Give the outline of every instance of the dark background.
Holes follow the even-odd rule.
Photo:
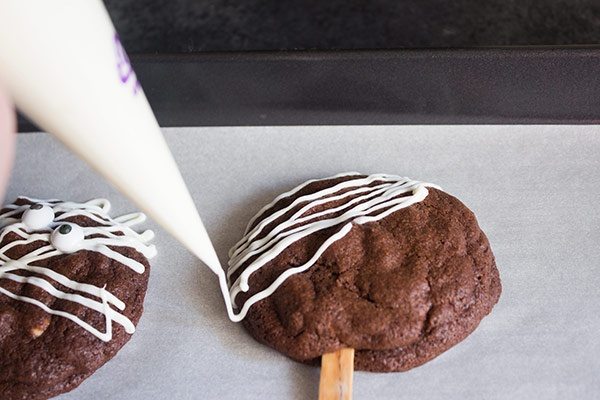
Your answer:
[[[301,125],[339,124],[534,123],[600,123],[600,0],[303,0],[103,0],[132,60],[138,77],[161,126]],[[18,124],[21,131],[39,130],[21,117]]]
[[[128,53],[185,53],[190,52],[313,49],[378,49],[534,45],[600,44],[600,0],[536,0],[362,0],[308,0],[302,1],[270,0],[104,0]]]

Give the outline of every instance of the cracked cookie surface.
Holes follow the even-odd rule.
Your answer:
[[[356,369],[383,372],[408,370],[437,356],[469,335],[499,299],[501,288],[499,276],[488,240],[479,227],[474,214],[456,198],[440,190],[431,187],[425,200],[394,212],[381,220],[360,225],[354,224],[347,235],[333,243],[308,270],[290,277],[270,296],[251,306],[243,323],[253,337],[298,361],[316,363],[322,354],[346,347],[356,348],[355,361]],[[250,276],[250,291],[238,294],[237,303],[242,302],[271,284],[284,270],[303,264],[339,226],[307,236],[292,244],[280,254]],[[314,193],[342,182],[350,177],[338,177],[334,179],[313,182],[289,197],[283,198],[253,222],[254,226],[304,195]],[[265,233],[273,229],[298,207],[265,226]],[[305,215],[319,212],[323,208],[313,207]]]

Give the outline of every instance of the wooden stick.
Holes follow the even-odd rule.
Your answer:
[[[322,357],[319,391],[319,400],[352,400],[352,388],[354,365],[354,349],[347,348],[330,353],[324,354]]]

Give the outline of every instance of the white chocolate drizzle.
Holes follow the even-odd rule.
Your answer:
[[[106,285],[99,287],[82,282],[75,281],[49,268],[36,265],[39,261],[64,254],[82,250],[98,252],[132,270],[139,274],[143,274],[145,270],[144,265],[110,248],[109,246],[129,247],[135,249],[147,258],[151,258],[156,255],[156,246],[148,244],[155,236],[150,229],[138,234],[131,227],[144,221],[147,217],[142,213],[133,213],[112,219],[109,215],[110,203],[104,199],[95,199],[84,203],[64,202],[55,199],[43,200],[22,196],[18,199],[29,201],[31,204],[11,204],[4,206],[5,211],[0,214],[0,244],[9,233],[17,234],[21,239],[12,240],[0,247],[0,280],[5,279],[38,287],[56,298],[76,303],[104,315],[106,324],[104,333],[75,315],[64,311],[51,308],[37,299],[13,293],[1,286],[0,293],[13,299],[31,304],[40,308],[49,314],[69,319],[101,340],[107,342],[112,339],[112,321],[122,326],[127,333],[131,334],[136,330],[133,324],[122,312],[126,307],[125,303],[107,290]],[[7,253],[10,249],[38,241],[45,242],[41,247],[16,259],[10,258]],[[81,227],[67,220],[67,218],[81,216],[100,224],[93,227]],[[54,286],[49,279],[69,289],[74,293],[67,293]],[[31,275],[25,276],[14,273],[18,271],[28,271]],[[48,207],[52,210],[55,218],[48,218]],[[58,231],[63,225],[69,225],[63,234]],[[72,238],[56,237],[62,234],[72,236]],[[24,218],[20,217],[26,212],[29,214]],[[39,210],[39,216],[34,213]]]
[[[243,319],[252,305],[269,296],[289,277],[309,269],[333,243],[347,235],[351,230],[353,225],[360,225],[380,220],[395,212],[424,200],[428,194],[428,187],[440,188],[435,185],[393,175],[377,174],[366,176],[353,172],[349,172],[322,179],[308,181],[276,198],[262,209],[250,220],[243,237],[229,252],[230,259],[227,274],[229,291],[226,303],[239,309],[238,313],[228,309],[230,318],[237,322]],[[237,294],[250,291],[249,277],[279,255],[293,243],[317,232],[339,227],[339,229],[324,241],[314,254],[302,265],[287,269],[267,287],[248,298],[241,307],[236,307]],[[293,196],[311,183],[335,179],[348,176],[349,179],[315,192],[297,197],[291,204],[261,219],[262,215],[273,208],[280,200]],[[266,232],[266,226],[297,209],[293,214]],[[308,211],[318,206],[320,211],[311,214]],[[237,271],[238,275],[234,282],[230,280]]]

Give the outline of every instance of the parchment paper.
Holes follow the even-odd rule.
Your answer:
[[[464,201],[476,214],[492,245],[503,282],[503,293],[498,305],[469,338],[433,361],[409,372],[390,374],[355,373],[355,399],[591,399],[600,397],[600,134],[596,126],[405,126],[395,127],[165,128],[166,137],[195,199],[222,261],[226,262],[227,249],[238,240],[248,219],[272,197],[310,178],[327,176],[343,171],[386,172],[437,183]],[[242,328],[228,320],[213,274],[152,222],[146,225],[156,231],[159,254],[153,261],[144,315],[133,338],[116,357],[74,391],[60,399],[316,399],[319,369],[293,362],[253,340]],[[113,216],[136,209],[53,138],[45,134],[19,135],[16,166],[7,195],[7,201],[20,194],[78,200],[107,196],[113,203]]]

